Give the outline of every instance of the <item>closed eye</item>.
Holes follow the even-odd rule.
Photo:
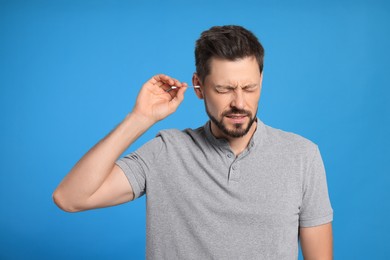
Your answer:
[[[250,86],[245,86],[243,89],[244,91],[249,92],[253,92],[257,90],[257,85],[248,85]]]
[[[223,86],[225,87],[219,86],[218,86],[215,88],[218,93],[228,93],[236,88],[233,87],[231,87],[225,86],[227,87]]]
[[[216,92],[219,93],[228,93],[235,90],[237,88],[233,86],[223,86],[217,85],[215,88]],[[242,87],[242,90],[246,92],[253,92],[257,90],[258,86],[257,84],[252,84],[254,85],[249,85]]]

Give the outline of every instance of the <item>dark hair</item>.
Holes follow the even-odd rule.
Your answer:
[[[228,25],[226,26],[215,26],[206,31],[202,32],[200,38],[196,41],[195,54],[196,71],[201,82],[203,83],[206,77],[210,72],[210,62],[212,57],[226,59],[232,61],[242,58],[253,56],[255,57],[258,63],[261,74],[263,70],[264,49],[255,35],[248,30],[240,26],[232,25]]]

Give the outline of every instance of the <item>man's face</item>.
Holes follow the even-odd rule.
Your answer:
[[[257,61],[254,57],[247,57],[239,60],[234,61],[212,58],[210,64],[210,73],[205,79],[204,85],[202,89],[202,93],[198,92],[204,100],[207,114],[211,120],[213,133],[216,137],[235,138],[241,137],[247,134],[256,118],[261,89],[262,78]]]

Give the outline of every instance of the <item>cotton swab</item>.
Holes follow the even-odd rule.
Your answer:
[[[174,89],[175,89],[179,88],[176,86],[172,86],[168,89],[164,91],[167,92],[169,92]],[[188,86],[186,87],[193,88],[200,88],[200,86]]]

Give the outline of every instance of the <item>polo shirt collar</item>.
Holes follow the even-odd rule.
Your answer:
[[[248,145],[248,147],[249,151],[252,147],[260,145],[264,136],[265,132],[265,126],[263,122],[258,118],[256,118],[257,124],[256,130],[255,131]],[[229,144],[227,140],[223,138],[217,138],[212,134],[211,129],[211,121],[209,120],[204,126],[204,130],[206,134],[208,141],[217,146],[224,147],[230,149],[230,148]]]

